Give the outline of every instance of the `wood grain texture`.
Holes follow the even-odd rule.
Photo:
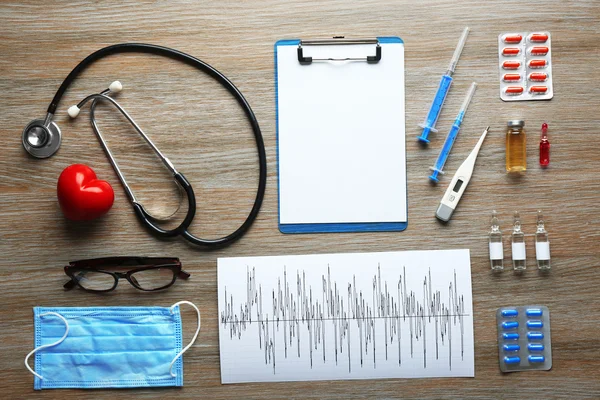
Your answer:
[[[103,2],[58,0],[53,2],[5,1],[0,4],[0,111],[2,154],[0,158],[0,388],[3,398],[110,398],[135,395],[140,398],[366,398],[560,398],[600,398],[600,325],[599,188],[600,153],[597,144],[600,98],[600,4],[596,0],[531,2],[443,1],[237,1]],[[217,314],[216,257],[455,248],[471,249],[475,324],[476,379],[385,380],[233,385],[220,385]],[[277,228],[277,188],[273,63],[273,43],[282,38],[326,37],[336,34],[356,36],[399,35],[406,43],[406,110],[409,212],[409,227],[404,233],[366,233],[311,235],[281,235]],[[91,66],[70,88],[60,105],[56,120],[65,135],[61,151],[49,160],[34,160],[21,147],[21,131],[32,117],[41,117],[59,84],[79,60],[105,45],[128,41],[153,43],[173,47],[203,59],[228,76],[244,94],[258,117],[266,143],[269,166],[266,199],[255,225],[241,241],[220,251],[204,252],[177,241],[157,241],[141,227],[88,124],[87,111],[77,121],[68,121],[66,107],[118,78],[126,86],[118,99],[194,185],[199,203],[193,232],[211,238],[235,229],[251,207],[257,181],[257,158],[250,129],[234,99],[216,83],[187,65],[155,56],[131,54],[108,57]],[[113,305],[169,305],[184,298],[200,305],[204,327],[195,345],[185,355],[185,387],[178,389],[33,391],[33,378],[24,368],[23,359],[33,345],[32,306]],[[427,170],[436,157],[444,134],[435,135],[429,149],[420,149],[415,139],[440,77],[466,24],[472,28],[438,127],[448,128],[472,80],[480,84],[446,167],[452,174],[474,145],[485,125],[492,128],[479,156],[474,177],[451,222],[445,227],[432,217],[449,178],[436,188],[427,183]],[[192,278],[162,293],[144,294],[125,284],[109,295],[98,296],[76,290],[63,292],[63,265],[70,260],[127,254],[179,256]],[[499,99],[497,77],[497,35],[508,30],[547,30],[552,33],[555,95],[553,101],[504,103]],[[501,375],[498,365],[494,310],[503,305],[547,304],[551,311],[554,366],[551,371]],[[104,108],[98,113],[103,129],[131,185],[148,209],[167,214],[176,208],[176,193],[168,176],[135,133],[114,113]],[[116,188],[116,205],[105,218],[88,224],[67,223],[59,212],[55,192],[56,179],[64,167],[76,162],[90,165]],[[490,210],[498,209],[503,230],[508,233],[512,211],[521,210],[527,239],[528,271],[519,278],[509,270],[495,277],[489,272],[487,242]],[[526,119],[529,170],[518,180],[504,174],[504,129],[507,119]],[[536,209],[544,209],[552,243],[553,271],[546,277],[536,273],[533,235]],[[552,150],[550,169],[541,170],[537,163],[538,127],[548,120]],[[185,341],[194,333],[194,311],[183,309]]]

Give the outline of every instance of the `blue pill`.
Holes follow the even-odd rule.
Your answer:
[[[504,351],[511,352],[515,352],[520,350],[520,345],[516,344],[504,344],[503,347]]]
[[[502,317],[517,317],[518,315],[518,311],[515,309],[504,309],[506,310],[502,310],[501,313]]]
[[[528,356],[529,363],[542,363],[545,361],[545,357],[541,355],[532,355]]]
[[[542,344],[535,343],[531,343],[529,344],[528,345],[528,350],[534,352],[539,352],[544,351],[544,345]]]
[[[502,322],[502,328],[505,329],[514,329],[518,328],[519,324],[517,321],[506,321]]]
[[[540,340],[544,338],[544,336],[542,332],[528,332],[527,335],[528,339],[531,340]]]
[[[503,339],[506,340],[518,340],[519,338],[519,334],[517,333],[503,333]]]
[[[527,309],[526,312],[526,316],[529,317],[541,317],[543,313],[542,310],[542,309],[533,308],[531,309]]]
[[[504,357],[504,363],[507,364],[519,364],[520,362],[521,361],[519,356],[514,356],[510,357]]]
[[[543,322],[540,320],[531,320],[527,321],[527,327],[530,329],[539,329],[543,327]]]

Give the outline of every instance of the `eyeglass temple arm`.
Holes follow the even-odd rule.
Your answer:
[[[146,266],[165,264],[171,263],[176,264],[180,264],[179,258],[173,257],[149,257],[127,256],[118,256],[116,257],[107,257],[92,259],[73,261],[69,262],[69,266],[74,267],[91,267],[93,268],[104,267],[108,265],[117,266]]]
[[[75,283],[73,280],[74,279],[71,279],[63,285],[63,288],[66,290],[70,290],[74,288],[76,284]]]
[[[64,284],[63,287],[66,291],[73,289],[76,285],[75,277],[70,275],[68,272],[69,266],[65,266],[64,268],[65,272],[71,279]]]
[[[178,273],[178,277],[181,279],[188,279],[190,276],[190,274],[183,270],[182,270]]]

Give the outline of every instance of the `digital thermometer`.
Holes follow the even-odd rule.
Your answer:
[[[478,154],[489,129],[489,125],[483,133],[475,147],[458,169],[444,195],[436,212],[436,217],[444,222],[449,221],[471,178]]]

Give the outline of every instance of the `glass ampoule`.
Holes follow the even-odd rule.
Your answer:
[[[550,270],[551,266],[550,259],[550,250],[548,234],[545,227],[543,216],[541,211],[538,211],[537,218],[537,229],[535,235],[536,256],[538,268],[539,270],[543,270],[545,271]]]
[[[550,163],[550,143],[548,137],[548,127],[547,123],[542,123],[541,134],[539,148],[539,162],[542,167],[547,167]]]
[[[489,234],[489,252],[491,267],[492,271],[503,271],[503,254],[502,235],[499,224],[499,223],[495,209],[492,213],[491,224],[491,230]]]
[[[513,227],[513,231],[511,235],[511,240],[513,267],[515,271],[524,271],[526,268],[526,252],[525,239],[524,234],[521,229],[521,221],[519,212],[515,210],[514,216]]]

